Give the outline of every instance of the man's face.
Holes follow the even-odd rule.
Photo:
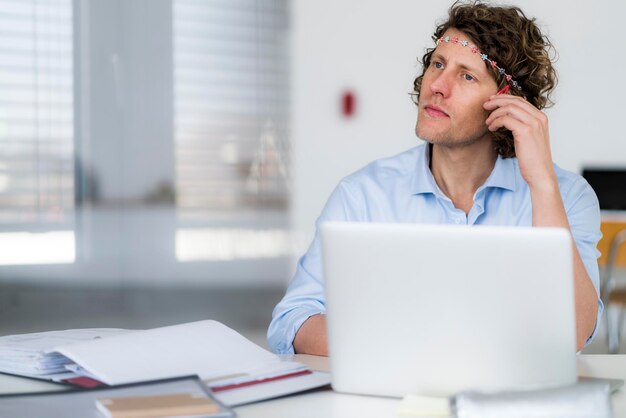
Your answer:
[[[422,82],[418,107],[418,118],[416,133],[418,137],[431,143],[451,147],[460,147],[469,145],[491,136],[484,123],[489,113],[482,108],[489,97],[497,92],[497,85],[479,54],[472,53],[469,47],[465,47],[451,43],[440,43],[432,54],[430,66],[425,70]],[[450,28],[444,35],[472,42],[464,33]]]

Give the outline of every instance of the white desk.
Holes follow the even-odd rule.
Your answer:
[[[349,417],[353,416],[382,418],[387,417],[398,417],[397,410],[401,401],[397,399],[340,394],[329,390],[322,390],[234,408],[239,418],[253,418],[297,417],[302,418]],[[579,355],[578,360],[579,375],[622,379],[626,379],[626,355]],[[63,390],[62,386],[33,380],[5,375],[0,375],[0,393],[34,392],[52,390]],[[294,359],[308,364],[313,370],[328,371],[328,358],[296,355]],[[622,388],[619,392],[613,395],[612,399],[615,417],[626,417],[626,389]]]
[[[401,401],[397,399],[340,394],[329,390],[325,390],[288,397],[235,408],[239,418],[255,417],[260,418],[289,417],[309,418],[338,417],[359,417],[368,418],[401,417],[396,413]],[[578,360],[579,375],[609,378],[626,379],[626,355],[579,355]],[[615,417],[626,417],[626,387],[612,396],[612,400]],[[296,355],[295,359],[308,364],[313,370],[328,371],[328,358]]]

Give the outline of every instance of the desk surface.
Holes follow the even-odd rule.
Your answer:
[[[351,416],[379,418],[384,417],[400,417],[397,412],[400,404],[399,399],[341,394],[328,390],[307,393],[235,408],[238,416],[242,418],[253,417],[266,418],[278,416],[289,417],[313,418],[324,417],[347,417]],[[626,355],[578,355],[578,370],[580,376],[626,379]],[[612,400],[615,417],[626,417],[626,388],[622,388],[619,392],[612,395]],[[328,371],[328,359],[314,356],[304,356],[296,355],[295,359],[307,364],[315,370]]]
[[[364,417],[398,417],[397,411],[400,403],[398,399],[340,394],[328,389],[301,394],[234,408],[238,417],[273,418],[277,416],[285,417],[314,418],[355,416]],[[583,376],[626,379],[626,355],[579,355],[578,360],[579,375]],[[52,390],[64,390],[59,385],[6,375],[0,375],[0,393],[34,392]],[[315,370],[328,371],[328,358],[296,355],[294,359],[307,364]],[[622,389],[612,396],[614,415],[618,417],[626,417],[626,389]]]

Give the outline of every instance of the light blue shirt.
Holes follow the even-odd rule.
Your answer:
[[[311,316],[326,312],[319,231],[319,223],[327,221],[384,222],[428,224],[505,225],[532,226],[532,207],[529,187],[522,177],[516,158],[498,158],[491,174],[482,186],[475,193],[473,206],[467,215],[463,210],[455,208],[451,200],[439,189],[429,168],[429,144],[423,144],[393,157],[377,160],[342,180],[331,195],[316,223],[318,229],[308,250],[299,260],[296,273],[284,297],[274,309],[273,318],[268,331],[268,339],[271,349],[278,353],[293,353],[293,340],[302,323]],[[596,246],[600,238],[600,211],[597,198],[591,187],[581,176],[564,170],[555,165],[559,187],[573,237],[588,274],[597,292],[599,288],[598,252]],[[602,303],[599,299],[598,320],[603,310]]]

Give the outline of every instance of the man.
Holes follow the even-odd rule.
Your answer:
[[[428,143],[393,157],[376,161],[342,180],[331,196],[317,222],[330,221],[432,223],[448,224],[544,226],[568,228],[573,238],[577,347],[581,350],[591,339],[603,307],[598,297],[599,279],[596,244],[600,238],[600,215],[596,196],[584,179],[553,164],[550,151],[548,119],[541,109],[551,104],[549,96],[557,81],[550,57],[551,45],[533,21],[517,7],[495,7],[476,2],[462,3],[456,2],[449,11],[448,20],[437,27],[434,36],[436,45],[423,56],[423,73],[413,82],[418,110],[416,135]],[[269,343],[275,352],[327,355],[325,307],[319,233],[299,262],[296,274],[283,300],[276,306],[268,333]]]

